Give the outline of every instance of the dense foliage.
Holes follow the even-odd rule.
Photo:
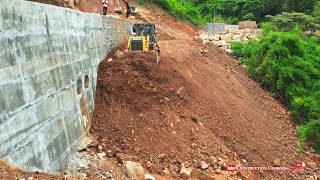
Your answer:
[[[259,41],[251,41],[248,43],[233,43],[233,55],[242,57],[242,62],[247,65],[247,70],[250,76],[261,84],[262,87],[271,92],[271,94],[287,105],[291,111],[295,122],[302,125],[299,132],[300,142],[302,145],[307,140],[313,143],[320,153],[320,47],[317,43],[317,38],[313,37],[307,38],[297,27],[289,32],[277,32],[271,31],[269,26],[261,37]]]
[[[309,0],[305,1],[291,0],[223,0],[137,0],[141,3],[151,2],[156,3],[161,6],[164,10],[172,15],[178,19],[183,20],[188,20],[196,25],[201,24],[208,22],[214,21],[231,23],[234,24],[239,22],[237,21],[248,20],[254,20],[260,22],[266,20],[265,15],[275,15],[280,14],[283,12],[302,12],[311,15],[311,13],[315,17],[319,17],[320,9],[320,4],[319,0]]]
[[[265,16],[270,19],[270,21],[274,28],[273,30],[278,31],[289,31],[298,26],[302,31],[309,31],[314,32],[319,29],[319,26],[316,21],[316,18],[313,17],[309,15],[302,13],[288,13],[284,12],[281,14],[279,14],[275,16],[269,15]]]
[[[318,153],[320,153],[320,132],[320,120],[313,120],[315,121],[310,121],[309,123],[302,125],[299,129],[299,133],[300,147],[298,148],[302,149],[306,141],[308,140],[314,143],[314,145],[317,149]]]

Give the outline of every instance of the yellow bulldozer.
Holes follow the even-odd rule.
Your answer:
[[[158,41],[157,42],[156,31],[156,27],[155,23],[137,23],[132,26],[132,36],[131,34],[128,41],[128,45],[127,47],[129,51],[138,51],[151,52],[155,54],[157,64],[159,64],[160,60],[160,45]]]
[[[156,36],[156,27],[155,23],[134,23],[132,27],[132,32],[129,38],[128,43],[127,49],[130,51],[135,51],[150,52],[155,54],[157,64],[159,64],[160,60],[160,46]],[[128,0],[123,0],[123,1],[126,5],[126,9],[124,12],[125,13],[127,18],[131,16],[134,16],[139,15],[140,10],[138,8],[129,5]],[[118,0],[118,5],[119,6],[114,9],[117,14],[121,15],[123,12]]]

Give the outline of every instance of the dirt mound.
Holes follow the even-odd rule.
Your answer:
[[[320,159],[311,148],[299,155],[296,152],[297,139],[296,134],[296,127],[292,125],[290,113],[245,74],[242,66],[223,51],[211,44],[205,45],[191,39],[199,29],[189,24],[178,22],[158,8],[151,12],[136,3],[132,3],[145,11],[141,17],[144,21],[156,22],[158,29],[158,38],[161,43],[161,64],[156,66],[154,54],[144,53],[126,53],[108,57],[100,64],[95,102],[95,109],[92,132],[99,137],[99,144],[108,156],[113,157],[117,160],[128,159],[141,162],[146,169],[152,173],[158,173],[166,176],[158,178],[168,179],[167,176],[177,178],[182,165],[194,168],[192,172],[192,179],[226,179],[225,169],[227,163],[240,164],[247,166],[274,166],[275,164],[283,166],[294,166],[296,162],[307,162],[307,172],[302,174],[286,171],[241,172],[238,176],[242,179],[306,179],[312,176],[316,179],[320,173]],[[41,179],[59,179],[60,176],[23,172],[0,162],[0,179],[16,179],[34,177]],[[88,12],[102,13],[100,1],[91,0],[89,1],[80,1],[78,8],[83,11]],[[114,4],[110,4],[108,12],[113,11]],[[97,178],[93,173],[89,178]],[[90,149],[93,154],[95,150]]]
[[[166,66],[164,61],[161,65],[156,65],[153,55],[142,53],[126,53],[124,57],[120,59],[115,59],[112,62],[104,61],[100,64],[95,105],[95,116],[93,125],[94,133],[98,135],[100,142],[104,142],[105,147],[110,150],[119,148],[125,153],[136,157],[143,162],[147,168],[151,163],[156,165],[156,169],[150,169],[148,170],[160,172],[169,164],[177,164],[176,169],[181,170],[178,166],[181,162],[186,162],[205,159],[209,161],[209,155],[222,156],[228,152],[226,148],[220,143],[216,141],[216,137],[201,125],[201,123],[193,110],[188,110],[187,107],[192,105],[191,95],[195,94],[190,86],[180,73],[173,69]]]
[[[286,111],[282,106],[265,92],[252,80],[246,76],[241,66],[221,50],[212,45],[203,45],[198,42],[192,41],[173,40],[162,42],[162,62],[158,66],[152,59],[152,55],[142,53],[126,53],[120,58],[110,57],[114,60],[101,62],[99,69],[93,126],[94,133],[98,136],[106,151],[118,151],[130,155],[134,160],[139,161],[152,172],[164,173],[168,168],[174,177],[180,169],[181,163],[200,169],[198,164],[203,161],[209,164],[210,172],[225,167],[226,163],[237,163],[240,159],[245,165],[272,166],[275,159],[279,158],[283,166],[294,166],[297,161],[306,161],[307,155],[296,156],[295,151],[297,141],[295,127],[291,126],[290,112]],[[254,174],[259,177],[300,177],[294,173],[263,172]],[[224,163],[214,162],[214,159],[223,159]]]

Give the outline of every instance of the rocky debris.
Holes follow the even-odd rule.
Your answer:
[[[274,165],[280,167],[281,166],[281,162],[279,158],[278,158],[274,160]]]
[[[222,141],[228,140],[228,144],[234,144],[234,148],[238,148],[247,152],[242,155],[234,155],[238,160],[245,159],[251,163],[260,163],[265,162],[266,157],[255,156],[248,157],[247,153],[264,152],[268,146],[263,143],[277,143],[270,139],[261,139],[258,144],[251,144],[247,148],[240,143],[246,142],[239,138],[233,139],[233,132],[238,132],[252,138],[247,127],[239,132],[239,125],[229,120],[236,120],[230,116],[238,117],[239,113],[254,117],[269,118],[274,122],[272,110],[280,107],[271,100],[267,99],[268,95],[259,89],[258,85],[244,75],[237,63],[223,53],[216,51],[216,47],[212,44],[202,45],[198,42],[191,42],[195,44],[191,49],[185,41],[181,41],[181,48],[173,49],[165,46],[168,57],[174,56],[177,61],[168,61],[162,66],[157,67],[153,62],[148,62],[149,56],[145,54],[130,54],[125,53],[125,57],[110,63],[102,62],[100,70],[103,74],[98,77],[97,104],[95,111],[96,120],[93,124],[94,132],[98,134],[100,139],[107,138],[106,148],[113,150],[110,146],[118,146],[125,154],[138,156],[146,169],[150,173],[164,174],[164,168],[168,168],[171,177],[179,176],[182,162],[185,168],[193,167],[192,178],[197,178],[202,171],[214,173],[216,169],[221,169],[223,174],[227,163],[232,161],[222,155],[231,156],[231,151],[217,140],[213,131],[218,131],[221,137],[216,137]],[[225,92],[229,96],[239,93],[250,101],[247,107],[253,108],[257,105],[269,102],[270,106],[265,105],[263,109],[256,108],[257,112],[264,112],[260,115],[252,114],[244,109],[238,110],[228,107],[230,106],[238,108],[243,106],[243,99],[238,99],[230,104],[221,98],[215,102],[212,97],[198,90],[201,86],[208,92],[215,87],[224,87],[218,93]],[[258,91],[249,90],[243,93],[239,91],[230,92],[225,90],[234,85],[241,87],[250,86]],[[240,75],[228,79],[229,85],[214,79],[222,78],[234,71]],[[209,166],[206,171],[194,166],[195,160],[198,162],[205,161]],[[225,129],[223,123],[216,123],[221,121],[230,122],[231,133]],[[209,51],[208,58],[202,56],[198,50],[205,49]],[[280,158],[285,160],[284,165],[295,156],[285,155]],[[267,128],[263,128],[262,134],[279,126],[271,125]],[[168,96],[170,103],[162,104],[158,102]],[[293,142],[294,136],[290,138],[284,138],[287,144]],[[252,99],[250,95],[263,98],[258,101]],[[113,112],[116,107],[119,112],[109,115],[108,110]],[[190,86],[193,82],[200,80],[199,85]],[[242,121],[246,126],[250,126],[252,122]],[[286,126],[280,126],[279,131],[283,129],[287,133]],[[164,159],[159,158],[159,154],[167,154]],[[210,58],[215,58],[214,62],[207,64]],[[179,100],[187,95],[187,102]],[[208,79],[218,84],[211,86]],[[199,121],[203,122],[205,128],[198,125]],[[263,172],[263,177],[268,176],[270,172]],[[191,73],[193,77],[184,75],[185,73]],[[125,109],[121,109],[123,103],[126,103]],[[192,122],[192,117],[195,117],[197,122]],[[179,157],[183,161],[179,162],[175,161]],[[274,154],[274,149],[269,150]],[[141,162],[133,159],[130,161]],[[238,77],[247,80],[242,81]],[[107,89],[113,89],[110,93]],[[186,165],[186,161],[192,165]],[[216,157],[211,159],[210,155]],[[215,67],[215,63],[220,67]],[[256,129],[257,124],[253,124]],[[139,152],[134,149],[139,148]],[[271,157],[270,152],[267,157]],[[285,147],[281,145],[286,151]]]
[[[222,40],[220,41],[219,41],[216,43],[215,43],[218,47],[222,47],[226,46],[227,42],[226,44],[226,41]]]
[[[103,152],[103,148],[100,144],[97,148],[97,152],[99,153]]]
[[[164,175],[169,176],[170,174],[170,170],[169,172],[168,168],[165,168],[162,172]]]
[[[171,100],[167,97],[164,97],[163,100],[165,102],[169,102]]]
[[[145,180],[156,180],[156,178],[149,174],[146,174],[145,176]]]
[[[139,180],[143,180],[144,178],[144,169],[140,163],[138,163],[130,161],[125,161],[123,165],[125,171],[128,177],[134,179]]]
[[[113,178],[112,172],[108,172],[104,173],[105,177],[110,179]]]
[[[149,161],[148,161],[146,165],[146,167],[150,173],[157,173],[157,166]]]
[[[204,32],[200,34],[199,35],[198,37],[203,40],[210,38],[208,37],[210,36],[206,33]]]
[[[226,52],[230,54],[233,52],[232,49],[226,49]]]
[[[184,99],[185,101],[186,97],[186,92],[184,87],[180,87],[176,92],[176,93],[180,99]]]
[[[106,153],[102,152],[103,153],[99,153],[97,154],[99,158],[104,158],[102,157],[106,156]]]
[[[206,49],[203,48],[198,51],[202,54],[202,55],[207,56],[207,55],[209,51]]]
[[[117,153],[122,153],[122,150],[116,146],[112,146],[111,150],[113,154],[113,156],[116,156]]]
[[[125,54],[121,51],[117,50],[115,54],[114,55],[115,58],[119,59],[123,57],[124,55]]]
[[[127,161],[133,160],[132,159],[132,157],[126,154],[122,153],[118,153],[116,154],[117,162],[121,164]]]
[[[186,168],[183,163],[182,166],[180,170],[180,173],[179,174],[181,178],[186,179],[190,177],[193,169],[192,167]]]
[[[203,161],[201,161],[201,167],[199,167],[203,170],[209,169],[207,168],[209,167],[207,163]]]
[[[212,156],[210,156],[209,160],[209,164],[213,166],[218,162],[218,159],[216,157]]]
[[[221,174],[222,172],[222,170],[220,169],[216,169],[215,172],[217,174]]]
[[[107,154],[109,158],[112,158],[114,155],[112,151],[113,150],[107,150]]]
[[[218,157],[217,160],[219,160],[215,163],[215,167],[216,166],[221,169],[225,169],[227,165],[227,160],[223,158],[225,158],[227,157],[221,158],[222,157]]]
[[[245,31],[247,30],[239,31],[235,31],[225,30],[225,31],[212,35],[213,34],[209,34],[203,31],[199,32],[200,34],[198,37],[202,40],[203,44],[208,43],[212,43],[216,45],[222,49],[229,53],[232,53],[231,46],[229,42],[231,41],[246,42],[247,42],[252,39],[256,39],[256,36],[247,32]],[[202,52],[201,52],[202,54],[204,53]]]
[[[92,150],[91,152],[87,151],[83,151],[81,152],[76,152],[70,156],[64,166],[62,167],[60,172],[64,175],[64,179],[72,180],[77,179],[88,179],[86,178],[93,179],[125,179],[126,175],[124,173],[123,169],[119,166],[117,164],[114,160],[110,160],[105,158],[98,157],[106,153],[101,153],[95,154]],[[59,177],[54,179],[60,179]]]
[[[159,154],[158,158],[161,159],[167,158],[165,157],[168,155],[165,154]]]
[[[97,145],[99,143],[97,139],[93,136],[87,136],[83,138],[80,143],[77,149],[78,151],[82,151],[87,149],[88,147],[92,147]]]

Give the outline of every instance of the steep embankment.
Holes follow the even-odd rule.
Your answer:
[[[290,113],[260,88],[258,84],[246,76],[241,66],[221,50],[213,45],[203,45],[199,42],[190,40],[169,40],[161,42],[161,64],[157,66],[152,60],[152,56],[141,53],[117,53],[111,62],[105,60],[100,65],[97,90],[95,115],[93,129],[105,150],[115,154],[120,151],[130,155],[133,160],[142,162],[150,172],[167,173],[167,169],[174,178],[179,173],[181,162],[196,169],[202,160],[210,166],[207,176],[201,175],[200,170],[193,171],[195,177],[205,177],[209,178],[216,169],[224,169],[227,162],[237,164],[239,159],[243,165],[268,166],[278,165],[285,166],[293,166],[300,161],[311,162],[312,155],[296,155],[295,150],[297,142],[295,127],[291,124]],[[255,174],[256,178],[270,177],[279,178],[293,177],[302,180],[304,176],[290,172],[264,172]],[[308,170],[308,174],[318,173],[314,166]],[[280,160],[280,164],[274,162],[278,157]],[[222,157],[222,161],[214,161]],[[248,176],[244,172],[242,176]]]
[[[263,172],[251,173],[243,172],[238,175],[243,179],[264,179],[269,176],[278,179],[305,179],[311,175],[320,174],[318,166],[320,162],[313,153],[304,153],[299,156],[295,154],[297,140],[295,127],[291,125],[290,113],[260,88],[258,84],[246,76],[242,67],[230,57],[213,45],[203,45],[199,42],[191,39],[195,34],[196,28],[176,21],[156,8],[155,14],[142,7],[147,12],[141,15],[144,21],[155,21],[158,26],[158,36],[161,41],[161,55],[162,61],[160,65],[156,65],[151,55],[140,53],[129,53],[109,55],[114,61],[108,62],[109,56],[100,65],[95,103],[95,112],[93,126],[93,132],[99,137],[100,145],[110,157],[121,151],[135,161],[140,161],[148,171],[165,175],[164,180],[170,177],[177,177],[182,163],[186,166],[194,168],[192,176],[196,179],[226,179],[225,171],[219,171],[220,168],[224,169],[227,163],[241,164],[251,166],[273,166],[275,159],[279,158],[281,166],[294,166],[296,162],[301,161],[307,162],[308,166],[307,173],[301,174],[286,171],[280,172]],[[31,174],[19,171],[15,172],[5,165],[0,165],[1,172],[9,173],[4,178],[36,176],[38,174]],[[99,1],[80,1],[80,9],[91,12],[101,10]],[[201,170],[201,160],[209,166],[207,170]],[[83,173],[90,174],[89,170],[84,168],[79,170]],[[92,172],[90,178],[102,178]],[[42,179],[49,179],[54,176],[48,175]],[[89,166],[98,167],[95,163]],[[95,154],[94,150],[89,153]]]

